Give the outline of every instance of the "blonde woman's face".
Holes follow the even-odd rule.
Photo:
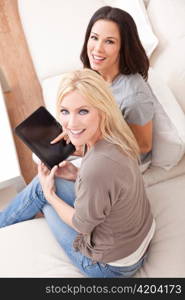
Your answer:
[[[65,95],[61,103],[60,112],[60,117],[61,123],[63,128],[67,133],[71,142],[77,147],[86,144],[90,147],[96,143],[101,137],[100,128],[100,118],[98,110],[90,105],[83,96],[76,91],[73,91]]]
[[[104,77],[113,75],[119,73],[119,55],[121,44],[121,40],[118,25],[112,21],[104,20],[98,20],[92,27],[92,28],[87,45],[87,52],[91,68],[97,71]]]

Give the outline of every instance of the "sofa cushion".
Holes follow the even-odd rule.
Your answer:
[[[176,177],[185,174],[185,154],[178,164],[169,170],[167,170],[163,168],[150,165],[148,169],[143,173],[143,176],[145,187],[148,187],[156,184]]]
[[[185,175],[154,185],[146,190],[151,203],[152,210],[156,220],[156,232],[149,248],[148,256],[142,268],[137,273],[134,277],[151,277],[155,278],[160,277],[185,277],[185,227],[185,223],[184,212],[181,211],[185,209],[185,203],[184,199],[185,191]]]
[[[61,79],[61,75],[57,75],[57,76],[50,77],[43,80],[42,80],[41,84],[43,96],[44,101],[47,108],[50,112],[52,114],[55,116],[56,116],[56,112],[57,94],[58,90]]]
[[[184,57],[185,47],[185,35],[184,37],[168,45],[160,54],[157,51],[154,55],[152,59],[152,66],[156,73],[159,74],[160,78],[167,84],[173,93],[185,114],[185,61]],[[185,28],[185,23],[184,26]]]
[[[183,156],[185,152],[185,117],[184,113],[173,94],[166,84],[154,70],[150,68],[148,80],[156,97],[154,120],[153,124],[154,128],[153,133],[152,163],[153,166],[163,167],[161,168],[169,169],[177,165]]]
[[[76,1],[70,0],[67,1],[55,0],[40,1],[36,0],[27,1],[23,0],[18,0],[18,5],[19,13],[22,25],[31,55],[37,75],[40,80],[49,76],[56,75],[74,68],[78,68],[81,64],[79,58],[84,39],[85,31],[90,18],[97,9],[104,5],[104,0],[95,0],[91,1],[81,0]]]
[[[1,243],[0,252],[0,277],[54,277],[58,278],[83,277],[83,276],[74,265],[72,265],[68,258],[56,241],[51,232],[44,218],[23,222],[0,229],[0,239]],[[148,256],[142,268],[137,273],[134,277],[185,277],[185,218],[184,218],[185,204],[184,198],[185,192],[185,175],[153,186],[146,190],[150,200],[153,213],[156,220],[156,231],[148,252]]]
[[[158,45],[151,58],[151,64],[155,69],[160,76],[168,85],[174,94],[185,114],[185,61],[184,57],[185,47],[185,1],[183,0],[173,1],[175,0],[167,0],[163,1],[159,0],[150,0],[148,6],[147,11],[153,30],[157,36],[159,41]]]
[[[4,245],[0,249],[0,277],[70,277],[84,277],[71,263],[56,241],[51,232],[44,218],[39,218],[37,219],[23,222],[0,229],[0,235],[1,241]]]
[[[154,32],[157,36],[159,41],[158,48],[161,48],[161,52],[166,46],[171,43],[176,43],[176,41],[182,38],[185,34],[185,17],[184,19],[185,11],[185,1],[183,0],[173,1],[175,0],[167,0],[163,1],[159,0],[150,0],[147,7],[147,14]]]

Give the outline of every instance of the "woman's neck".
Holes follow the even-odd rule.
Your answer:
[[[104,79],[106,82],[111,83],[113,82],[116,77],[121,73],[117,71],[115,72],[114,72],[111,74],[101,73],[101,75]]]

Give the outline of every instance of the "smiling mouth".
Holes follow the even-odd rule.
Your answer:
[[[98,62],[101,62],[105,60],[105,57],[94,55],[92,54],[93,61],[94,60]]]
[[[70,133],[74,136],[78,136],[82,134],[85,130],[86,129],[81,129],[83,130],[69,130]]]

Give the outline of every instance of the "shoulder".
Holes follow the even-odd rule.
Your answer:
[[[152,94],[151,87],[150,87],[148,82],[144,80],[142,76],[141,75],[137,73],[137,74],[124,75],[124,74],[119,75],[112,84],[112,87],[113,91],[117,89],[118,89],[121,91],[122,91],[124,97],[127,97],[135,95],[140,93],[148,95],[153,96]]]
[[[145,104],[149,104],[150,108],[148,109],[151,109],[151,104],[152,106],[155,102],[155,97],[149,84],[144,80],[140,74],[133,74],[127,75],[121,74],[112,82],[111,86],[112,92],[116,100],[116,101],[120,108],[122,110],[128,107],[133,107],[141,105]]]
[[[145,81],[140,74],[133,74],[129,75],[122,75],[123,77],[124,85],[124,89],[122,90],[123,98],[120,108],[122,111],[126,121],[130,123],[134,123],[134,122],[139,125],[143,125],[147,123],[148,121],[152,120],[154,112],[155,106],[156,100],[155,102],[155,97],[150,86],[149,86],[148,82]]]
[[[115,182],[125,178],[125,174],[137,174],[137,169],[139,170],[138,164],[126,155],[119,150],[118,146],[115,145],[105,141],[95,147],[88,158],[84,163],[83,168],[83,173],[86,178],[91,178],[95,182],[104,182],[108,184],[113,181]]]

